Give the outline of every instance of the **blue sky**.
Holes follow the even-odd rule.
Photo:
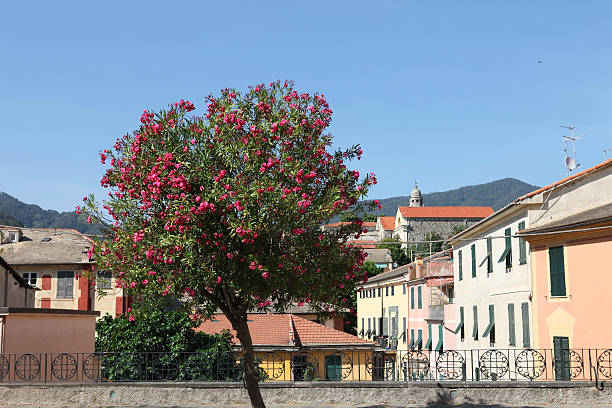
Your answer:
[[[112,146],[116,138],[135,129],[143,109],[159,109],[174,101],[187,98],[203,109],[203,97],[225,87],[245,89],[252,84],[280,79],[295,80],[297,90],[325,93],[335,114],[330,131],[339,147],[361,143],[365,157],[353,166],[360,171],[374,171],[381,181],[370,194],[373,199],[409,194],[415,179],[426,193],[511,177],[542,186],[565,176],[561,124],[572,124],[587,137],[577,142],[578,160],[584,169],[604,160],[603,148],[612,148],[612,2],[600,1],[483,1],[414,1],[202,2],[135,2],[3,2],[0,8],[0,134],[3,175],[0,190],[27,202],[58,210],[72,210],[89,191],[102,198],[99,180],[103,172],[97,152]]]

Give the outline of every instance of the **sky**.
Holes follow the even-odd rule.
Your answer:
[[[334,112],[330,129],[336,148],[360,144],[365,152],[362,160],[348,165],[362,172],[375,172],[380,182],[370,192],[370,199],[408,195],[416,180],[424,194],[511,177],[542,187],[566,176],[562,136],[569,133],[559,125],[575,125],[577,135],[586,135],[575,143],[580,171],[604,161],[604,150],[612,145],[612,1],[375,1],[312,1],[305,2],[267,1],[206,2],[202,1],[8,2],[0,3],[0,148],[2,171],[0,190],[46,209],[72,211],[89,192],[105,198],[99,183],[105,168],[99,163],[99,151],[112,146],[117,138],[136,129],[143,109],[158,110],[179,99],[191,100],[202,113],[205,97],[227,87],[246,90],[249,85],[277,80],[294,80],[297,91],[324,94]]]

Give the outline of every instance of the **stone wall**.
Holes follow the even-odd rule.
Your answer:
[[[398,383],[394,382],[346,383],[325,382],[261,384],[262,394],[269,407],[291,406],[344,407],[400,406],[429,407],[441,404],[498,407],[596,407],[612,405],[612,388],[590,382],[488,382]],[[76,406],[99,407],[119,406],[180,407],[238,407],[249,406],[246,392],[241,383],[106,383],[102,384],[12,384],[0,386],[0,406]]]

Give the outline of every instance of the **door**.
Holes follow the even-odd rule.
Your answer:
[[[570,358],[569,341],[568,337],[562,337],[555,336],[553,339],[554,352],[555,374],[555,379],[562,381],[569,381],[571,376],[570,375]]]
[[[325,367],[326,375],[325,379],[333,381],[341,381],[341,376],[342,364],[340,355],[332,354],[334,355],[329,355],[325,356]]]

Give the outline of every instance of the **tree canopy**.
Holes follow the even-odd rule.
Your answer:
[[[298,93],[291,83],[274,83],[254,86],[244,93],[231,89],[222,90],[219,96],[209,96],[204,116],[194,115],[194,103],[181,101],[158,113],[144,111],[138,130],[119,139],[113,148],[101,152],[101,162],[110,164],[101,181],[102,186],[110,189],[109,196],[100,209],[92,195],[85,200],[85,210],[93,219],[106,220],[111,224],[89,250],[100,267],[115,271],[120,286],[140,299],[171,297],[179,299],[190,309],[197,305],[207,315],[219,309],[226,315],[236,331],[243,349],[247,387],[253,406],[264,406],[256,382],[251,339],[248,331],[246,315],[249,310],[270,308],[280,311],[292,302],[311,304],[314,309],[324,311],[332,305],[350,307],[350,299],[341,296],[366,278],[360,266],[366,258],[360,248],[344,244],[362,233],[362,222],[358,219],[333,231],[322,231],[320,225],[359,203],[376,179],[372,173],[363,177],[346,166],[347,161],[361,158],[362,150],[357,144],[345,150],[331,151],[332,137],[323,133],[330,123],[332,112],[323,95]]]

